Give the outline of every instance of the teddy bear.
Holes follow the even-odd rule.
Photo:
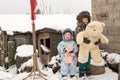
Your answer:
[[[68,45],[66,48],[66,51],[64,59],[65,63],[69,63],[74,67],[75,66],[74,61],[75,54],[73,52],[73,46],[72,45]]]
[[[73,53],[65,53],[65,58],[64,59],[65,63],[69,63],[74,67],[75,66],[74,61],[75,54]]]
[[[91,57],[94,62],[96,63],[100,63],[104,60],[103,59],[100,53],[99,47],[99,43],[107,44],[109,41],[107,37],[102,33],[103,31],[103,27],[104,29],[105,24],[98,21],[92,21],[94,22],[90,22],[87,26],[85,30],[85,31],[80,32],[78,33],[76,38],[77,44],[81,45],[79,46],[78,61],[82,63],[84,63],[88,61],[88,58],[89,52],[91,53]]]

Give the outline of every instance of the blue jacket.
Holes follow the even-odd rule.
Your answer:
[[[68,45],[72,45],[73,47],[73,52],[75,55],[78,51],[77,43],[73,40],[73,34],[71,30],[69,29],[65,29],[63,33],[62,34],[63,40],[58,44],[57,49],[59,53],[61,58],[60,57],[61,65],[61,74],[64,75],[66,75],[70,70],[70,72],[71,75],[75,75],[76,71],[74,66],[73,68],[72,65],[68,64],[67,65],[64,61],[64,57],[66,52],[66,50],[65,50]],[[64,39],[64,35],[66,32],[70,32],[71,34],[71,39],[67,41],[67,40]],[[74,59],[75,63],[77,63],[77,59],[76,55]]]
[[[73,40],[73,33],[71,29],[68,28],[64,30],[62,34],[62,36],[63,40],[58,44],[57,49],[61,56],[61,58],[62,60],[65,54],[65,50],[66,46],[71,45],[73,45],[73,53],[77,53],[78,51],[77,43]],[[68,41],[65,40],[64,35],[66,32],[70,32],[71,34],[71,39]]]

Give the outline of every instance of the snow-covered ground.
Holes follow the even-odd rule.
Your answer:
[[[14,65],[12,66],[7,69],[3,68],[5,67],[0,67],[0,80],[21,80],[29,75],[31,73],[27,73],[25,72],[17,74],[16,71],[17,70],[16,65]],[[118,80],[118,74],[114,72],[110,69],[107,67],[105,69],[105,73],[103,74],[97,75],[93,75],[93,78],[90,80]],[[38,62],[39,68],[43,73],[47,74],[47,77],[45,77],[49,80],[60,80],[61,74],[60,76],[60,72],[58,72],[55,74],[53,73],[51,68],[44,69],[43,70],[42,65],[39,58],[38,57]],[[108,61],[112,59],[113,60],[114,58],[114,61],[118,62],[120,61],[120,57],[114,57],[116,56],[114,53],[115,56],[112,56],[110,57],[109,55],[112,55],[113,54],[109,54],[105,54],[108,52],[102,52],[102,54],[103,56],[108,55],[108,57]],[[32,61],[34,60],[30,59],[23,64],[21,66],[18,70],[19,71],[25,67],[26,66],[30,66],[34,65],[31,63],[33,63]],[[20,47],[18,47],[17,52],[20,53],[16,55],[18,55],[21,53],[19,52],[26,48],[29,47],[27,50],[32,52],[31,48],[32,49],[30,45],[24,45]],[[58,54],[57,56],[52,57],[51,62],[48,64],[52,64],[56,62],[56,58],[57,59],[59,58]],[[36,79],[34,80],[42,80],[42,78],[41,78],[36,75]],[[77,71],[76,76],[78,79],[79,80],[78,73],[78,68],[76,68]],[[27,79],[28,80],[33,80],[33,77],[32,76]],[[66,80],[70,80],[70,78],[68,74],[68,79]],[[26,54],[22,54],[23,57],[25,55],[26,57]],[[48,50],[44,48],[46,47],[42,48],[45,50]]]
[[[0,67],[0,80],[21,80],[29,75],[31,73],[26,73],[26,72],[18,74],[16,74],[15,69],[16,71],[16,66],[14,66],[16,65],[12,66],[8,69],[6,70],[2,67]],[[93,78],[90,80],[118,80],[118,74],[114,72],[107,67],[105,69],[105,73],[103,74],[97,75],[93,75]],[[60,74],[58,71],[56,74],[53,74],[51,69],[49,67],[48,70],[45,70],[41,69],[42,72],[48,75],[47,76],[46,78],[49,80],[60,80],[61,75]],[[43,80],[41,78],[36,75],[36,79],[34,80]],[[28,80],[32,80],[32,76],[27,79]],[[76,76],[78,79],[79,80],[78,75],[78,73],[76,73]],[[69,76],[68,75],[68,80],[70,80]]]

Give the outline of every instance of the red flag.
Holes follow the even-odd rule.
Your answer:
[[[36,13],[36,9],[35,9],[37,5],[37,1],[35,0],[30,0],[31,10],[31,16],[32,22],[33,24],[36,17],[35,15]]]

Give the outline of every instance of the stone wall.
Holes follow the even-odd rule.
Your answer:
[[[105,45],[102,45],[100,46],[102,50],[103,49],[111,53],[115,52],[116,53],[120,53],[120,9],[119,4],[120,6],[120,0],[91,0],[92,2],[92,19],[93,21],[96,20],[100,21],[105,23],[106,26],[105,26],[103,34],[104,34],[108,37],[110,41],[109,44]]]

